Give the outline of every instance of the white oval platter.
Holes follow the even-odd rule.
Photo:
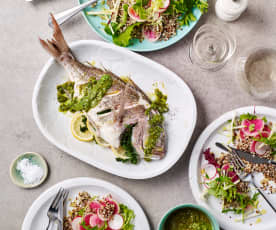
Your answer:
[[[81,41],[73,42],[70,46],[74,54],[80,62],[93,61],[98,65],[102,64],[105,68],[110,70],[119,76],[130,76],[139,87],[146,92],[152,92],[156,84],[160,85],[161,90],[168,95],[168,103],[171,111],[165,116],[167,139],[167,150],[165,158],[159,161],[146,162],[142,161],[138,165],[124,164],[117,162],[111,151],[95,144],[80,142],[73,137],[70,130],[70,122],[71,118],[58,111],[58,105],[56,95],[56,86],[61,83],[66,81],[66,72],[54,59],[50,59],[43,68],[38,79],[34,89],[32,105],[34,118],[40,130],[49,141],[60,149],[69,154],[100,169],[122,177],[134,179],[144,179],[153,177],[162,174],[172,167],[183,154],[188,144],[193,132],[196,123],[197,113],[195,100],[191,91],[187,85],[175,74],[163,66],[149,59],[123,48],[114,45],[99,41],[90,41],[85,40]]]

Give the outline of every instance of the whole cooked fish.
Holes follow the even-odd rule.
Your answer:
[[[130,149],[124,148],[127,151],[134,151],[138,158],[147,159],[161,159],[165,154],[165,131],[163,127],[163,117],[161,112],[153,106],[151,101],[145,93],[131,80],[125,81],[110,71],[81,63],[76,59],[67,44],[60,29],[53,16],[52,17],[54,31],[52,39],[45,41],[40,39],[40,42],[44,49],[48,51],[53,56],[57,62],[61,64],[68,73],[70,81],[74,83],[74,94],[75,98],[78,102],[73,111],[80,111],[85,112],[88,120],[95,130],[95,134],[110,145],[114,149],[119,149],[126,146],[124,146],[129,139],[131,143]],[[91,79],[95,82],[94,86],[98,87],[98,93],[88,93],[86,98],[79,99],[82,95],[82,86],[87,86]],[[113,82],[105,86],[103,95],[100,83],[100,81],[104,82],[107,77]],[[91,107],[82,107],[82,102],[86,103],[89,98]],[[127,157],[123,159],[127,161]],[[135,159],[132,163],[136,163]],[[131,155],[127,154],[128,158]],[[131,136],[128,136],[129,132]]]

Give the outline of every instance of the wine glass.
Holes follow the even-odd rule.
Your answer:
[[[233,55],[236,49],[236,40],[232,33],[227,29],[225,25],[221,26],[222,25],[205,24],[199,28],[195,34],[191,45],[189,51],[189,57],[192,63],[196,65],[205,70],[216,71],[222,68]]]

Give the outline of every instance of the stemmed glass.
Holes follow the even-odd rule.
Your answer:
[[[222,68],[233,55],[236,49],[236,39],[224,25],[205,24],[199,28],[195,34],[191,45],[189,51],[189,56],[192,63],[196,65],[205,70],[216,71]]]

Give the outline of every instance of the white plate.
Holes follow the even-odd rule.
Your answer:
[[[35,86],[32,105],[35,120],[39,128],[45,137],[52,143],[62,150],[79,159],[107,172],[123,177],[134,179],[141,179],[150,178],[162,174],[174,165],[184,152],[192,135],[195,126],[197,114],[195,100],[188,86],[175,74],[163,66],[144,57],[128,50],[108,43],[97,41],[78,41],[71,44],[72,51],[81,62],[94,60],[97,64],[102,63],[105,68],[109,69],[119,76],[124,76],[128,75],[146,92],[152,92],[154,83],[159,82],[161,88],[168,96],[168,103],[171,111],[166,116],[166,130],[168,139],[167,152],[164,160],[149,162],[141,161],[138,165],[124,164],[116,161],[114,156],[110,150],[94,144],[81,142],[75,139],[72,135],[70,129],[70,122],[71,118],[58,111],[58,105],[56,95],[56,86],[66,80],[65,76],[67,75],[61,66],[51,59],[46,63]],[[163,83],[165,86],[164,90],[162,87]]]
[[[43,193],[37,198],[29,209],[24,219],[21,230],[31,230],[46,229],[48,222],[47,212],[53,198],[61,186],[70,190],[68,198],[75,199],[79,191],[80,192],[85,191],[93,195],[98,195],[102,196],[110,194],[114,197],[115,200],[126,205],[135,212],[136,216],[134,222],[135,230],[151,230],[146,216],[142,209],[135,199],[122,189],[108,182],[102,180],[91,178],[75,178],[66,180],[55,185],[50,188]],[[70,208],[69,207],[69,200],[66,205],[66,209]]]
[[[215,142],[227,143],[227,138],[217,132],[226,124],[228,120],[233,118],[233,114],[235,111],[237,116],[241,114],[254,112],[254,107],[250,106],[237,109],[229,112],[223,115],[209,125],[203,132],[199,138],[194,148],[190,159],[189,172],[189,180],[193,195],[197,202],[201,205],[207,208],[215,217],[218,220],[221,227],[226,230],[231,230],[235,229],[244,230],[248,229],[253,230],[259,229],[266,230],[275,230],[276,222],[275,214],[273,211],[260,195],[259,197],[261,209],[264,209],[268,212],[260,217],[262,221],[257,224],[255,222],[257,218],[247,220],[244,224],[233,221],[239,216],[231,214],[221,214],[221,205],[218,199],[214,197],[210,196],[208,200],[205,201],[201,199],[201,195],[203,190],[203,186],[200,183],[201,180],[200,171],[203,159],[202,155],[202,151],[209,147],[210,147],[213,152],[221,152],[221,150],[215,146]],[[276,110],[271,108],[258,106],[255,109],[257,115],[261,115],[266,116],[268,120],[276,122]],[[276,208],[276,194],[272,195],[267,195],[269,199],[274,205]]]

